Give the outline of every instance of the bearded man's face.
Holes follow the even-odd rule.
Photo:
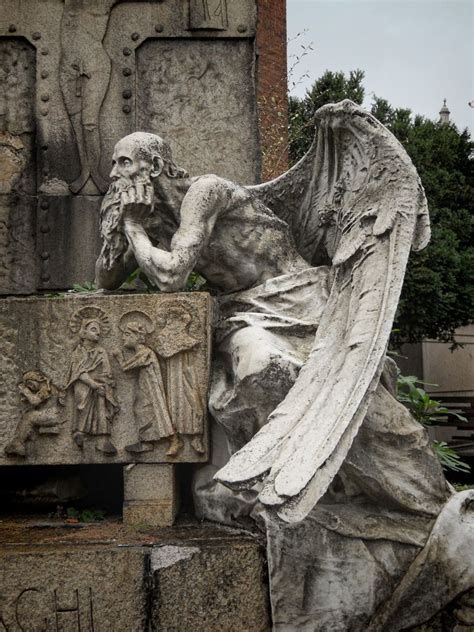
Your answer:
[[[115,182],[120,183],[126,186],[132,183],[138,179],[151,180],[152,162],[137,156],[137,152],[134,143],[127,139],[123,139],[116,144],[112,159],[112,170],[109,177]]]

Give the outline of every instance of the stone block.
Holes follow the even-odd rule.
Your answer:
[[[139,526],[145,525],[153,527],[164,527],[173,525],[179,507],[178,488],[176,482],[176,473],[174,465],[162,464],[135,464],[124,467],[124,489],[123,520],[125,524]]]
[[[0,334],[3,352],[0,365],[3,381],[0,394],[0,464],[149,463],[203,462],[207,460],[208,448],[206,409],[210,354],[211,300],[206,293],[158,294],[93,294],[71,294],[54,298],[6,298],[0,302]]]
[[[151,630],[170,632],[269,632],[271,628],[269,613],[268,585],[264,549],[257,540],[238,530],[188,522],[169,529],[148,530],[144,533],[113,521],[108,521],[66,529],[64,524],[39,523],[31,519],[12,520],[5,516],[0,523],[0,631],[5,632],[37,631],[60,632],[143,632]]]
[[[256,181],[259,167],[259,149],[253,69],[254,45],[252,40],[161,40],[147,40],[137,51],[137,115],[138,129],[156,133],[169,141],[177,164],[183,167],[192,175],[211,173],[243,183],[252,183]]]
[[[36,233],[37,266],[40,271],[38,288],[48,290],[67,288],[77,284],[94,281],[95,273],[95,262],[100,251],[99,220],[101,198],[97,196],[43,196],[38,198]]]
[[[10,632],[41,630],[95,632],[119,631],[140,632],[146,629],[146,595],[144,583],[145,551],[139,547],[127,549],[111,549],[84,547],[52,547],[42,546],[32,550],[0,550],[0,629]]]
[[[195,632],[265,632],[271,629],[269,610],[268,591],[263,552],[256,542],[246,541],[201,541],[153,548],[151,555],[151,570],[153,577],[152,619],[155,629],[173,632],[188,630]]]

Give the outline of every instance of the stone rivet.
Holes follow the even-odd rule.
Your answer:
[[[46,210],[49,208],[49,204],[48,201],[44,200],[42,201],[41,202],[41,206],[40,204],[41,209]]]
[[[49,282],[51,278],[49,274],[47,273],[43,273],[41,276],[41,280],[44,282]]]
[[[45,56],[49,54],[49,49],[45,47],[46,48],[41,49],[41,53],[44,57]]]
[[[50,97],[49,96],[48,94],[45,94],[41,95],[41,100],[44,102],[48,102]]]
[[[136,41],[140,39],[140,34],[138,32],[134,32],[133,34],[132,32],[131,39],[134,41]]]
[[[17,30],[17,28],[15,24],[11,24],[8,29],[9,32],[12,33],[16,32]]]
[[[46,108],[41,108],[40,111],[43,116],[47,116],[49,112],[50,111]]]
[[[50,255],[47,251],[43,251],[40,256],[41,256],[41,259],[46,260],[48,260],[50,256]]]
[[[122,92],[123,99],[130,99],[132,96],[132,90],[128,89],[127,89]]]
[[[34,40],[38,40],[41,39],[41,33],[39,32],[34,32],[32,35],[32,39]]]
[[[247,26],[243,24],[239,24],[241,25],[238,25],[237,30],[239,33],[245,33],[247,30]]]
[[[123,112],[127,114],[131,113],[132,109],[131,106],[128,105],[124,105],[122,109]]]
[[[132,72],[133,71],[129,68],[123,68],[122,73],[125,77],[131,76]]]
[[[46,78],[49,76],[49,72],[45,70],[44,69],[41,73],[41,78],[45,79]]]
[[[128,48],[130,47],[125,47],[123,50],[123,54],[126,56],[130,56],[132,53],[132,49]]]
[[[158,34],[159,33],[163,32],[164,28],[165,27],[161,24],[156,24],[155,26],[155,30]]]
[[[50,227],[46,224],[42,225],[41,225],[40,229],[41,233],[47,234],[50,230]]]

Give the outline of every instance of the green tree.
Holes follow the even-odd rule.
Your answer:
[[[308,150],[313,138],[314,132],[313,118],[316,110],[325,104],[337,102],[347,98],[361,105],[366,94],[363,86],[364,72],[358,69],[350,72],[347,78],[343,72],[326,71],[321,78],[317,80],[307,92],[304,99],[289,96],[289,151],[290,161],[295,162]]]
[[[474,145],[467,130],[459,132],[453,124],[441,124],[418,115],[414,116],[409,109],[393,108],[387,100],[374,96],[371,109],[372,114],[388,127],[404,146],[416,166],[427,195],[432,225],[432,241],[425,251],[411,254],[395,324],[394,344],[398,345],[405,341],[415,342],[427,337],[452,342],[455,328],[474,322],[474,160],[470,158]],[[326,72],[313,86],[302,99],[292,98],[290,102],[290,156],[295,163],[310,146],[314,130],[313,119],[315,110],[326,103],[348,98],[361,103],[364,97],[363,72],[358,70],[345,77],[343,73]]]
[[[415,342],[427,337],[452,342],[455,328],[474,321],[474,164],[470,156],[474,147],[467,130],[459,132],[454,124],[442,124],[418,115],[414,117],[410,110],[392,108],[386,100],[374,97],[371,112],[383,122],[402,143],[417,169],[426,192],[432,225],[432,241],[425,250],[411,255],[395,325],[398,331],[393,340],[399,344],[405,341]]]

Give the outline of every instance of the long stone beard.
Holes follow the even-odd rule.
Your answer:
[[[122,191],[133,183],[133,180],[123,178],[112,183],[104,197],[101,207],[100,214],[100,233],[102,241],[101,259],[103,267],[107,270],[112,270],[128,249],[128,241],[124,231],[124,227],[122,217],[123,212],[121,200]],[[136,178],[143,181],[143,175],[141,174]]]

